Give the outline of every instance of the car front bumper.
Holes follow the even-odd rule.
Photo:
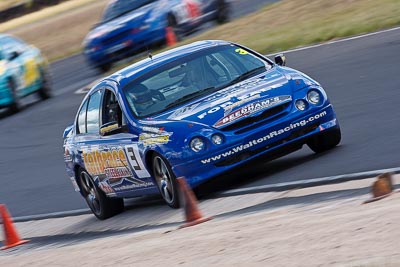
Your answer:
[[[295,118],[292,117],[282,121],[272,127],[266,126],[262,128],[258,128],[256,132],[249,135],[243,135],[238,139],[221,150],[210,153],[198,158],[176,164],[172,164],[174,173],[178,177],[185,176],[191,186],[194,187],[216,176],[257,158],[264,158],[267,160],[271,160],[292,152],[300,148],[312,137],[327,131],[339,128],[335,112],[330,104],[325,107],[317,110],[304,116]]]

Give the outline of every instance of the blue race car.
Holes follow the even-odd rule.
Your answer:
[[[51,95],[51,89],[49,83],[49,78],[47,72],[47,62],[38,49],[25,43],[16,37],[4,34],[0,34],[0,108],[9,107],[12,112],[17,112],[21,107],[20,99],[33,93],[37,93],[41,99],[48,99]]]
[[[202,41],[174,49],[136,63],[102,80],[90,90],[81,105],[72,125],[64,131],[64,156],[68,174],[75,187],[86,200],[93,213],[100,219],[105,219],[123,210],[123,198],[159,193],[170,207],[179,207],[176,177],[184,176],[192,188],[239,165],[260,158],[268,160],[293,152],[306,144],[317,153],[333,148],[340,142],[341,132],[335,113],[326,93],[319,83],[299,71],[286,67],[284,55],[277,56],[274,63],[262,55],[243,46],[223,41]]]
[[[134,54],[144,50],[148,50],[154,45],[165,43],[167,26],[171,28],[178,39],[187,34],[195,30],[201,25],[208,21],[214,20],[220,23],[226,22],[229,18],[229,5],[228,0],[113,0],[105,9],[102,19],[88,34],[84,42],[84,52],[90,64],[102,71],[106,71],[110,69],[112,62]]]

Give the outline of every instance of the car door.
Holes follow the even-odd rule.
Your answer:
[[[83,157],[89,172],[93,177],[97,176],[100,188],[109,195],[118,194],[128,197],[143,194],[149,191],[158,192],[145,166],[137,142],[139,136],[129,133],[125,117],[123,113],[116,97],[112,90],[106,88],[100,105],[99,120],[100,130],[97,144],[91,146],[90,150],[84,152]],[[88,110],[89,111],[90,102],[89,101]]]

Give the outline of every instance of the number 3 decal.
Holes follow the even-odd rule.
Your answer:
[[[150,176],[150,175],[147,171],[140,156],[138,146],[134,144],[127,146],[124,148],[127,155],[127,158],[131,166],[138,177],[139,178],[151,177]]]
[[[238,53],[241,55],[247,55],[248,53],[246,50],[239,48],[234,51]]]

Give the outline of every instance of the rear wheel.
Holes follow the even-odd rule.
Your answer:
[[[312,150],[316,153],[320,153],[328,150],[333,148],[339,144],[341,140],[341,132],[340,128],[336,128],[338,129],[329,130],[324,133],[321,134],[312,138],[307,144],[310,148]]]
[[[8,86],[11,92],[12,96],[12,103],[9,107],[9,108],[12,113],[16,113],[21,110],[21,105],[20,98],[17,93],[17,88],[15,83],[13,80],[9,80],[8,82]]]
[[[172,171],[170,166],[166,160],[159,154],[155,154],[152,159],[152,167],[153,175],[155,178],[160,192],[164,200],[170,207],[175,208],[179,208],[179,199],[177,185],[176,178]]]
[[[217,13],[216,22],[219,24],[223,24],[229,22],[230,18],[230,7],[226,0],[222,0],[218,1]]]
[[[41,71],[42,77],[42,83],[41,87],[38,92],[39,97],[43,100],[45,100],[51,97],[51,91],[50,78],[47,72],[45,71]]]
[[[80,181],[82,193],[89,207],[93,213],[98,219],[103,220],[113,216],[122,212],[124,207],[123,199],[119,198],[108,198],[103,191],[100,190],[92,178],[85,170],[81,170],[79,174]]]

